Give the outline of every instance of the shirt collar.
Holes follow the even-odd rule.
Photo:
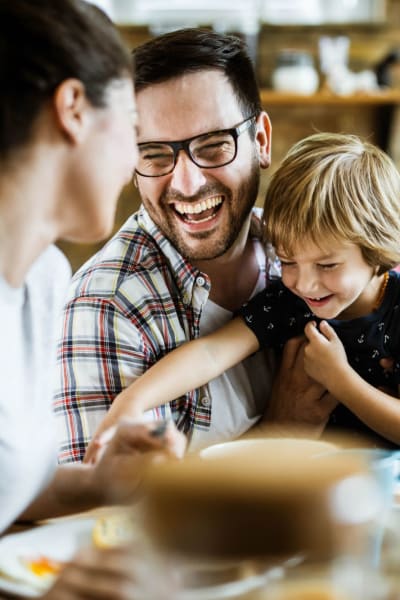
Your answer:
[[[171,271],[177,274],[178,284],[183,294],[192,297],[193,289],[196,279],[200,276],[205,279],[205,283],[204,287],[209,291],[211,287],[208,276],[192,265],[186,258],[182,256],[154,222],[142,204],[137,214],[137,221],[140,227],[146,231],[155,241],[160,248],[161,252],[170,264]]]

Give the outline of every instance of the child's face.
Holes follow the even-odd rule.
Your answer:
[[[282,263],[282,278],[284,285],[296,295],[303,299],[316,316],[327,319],[336,317],[346,319],[354,318],[368,314],[372,311],[379,295],[381,278],[375,275],[375,269],[366,263],[358,246],[350,243],[341,243],[336,240],[325,240],[323,249],[309,239],[301,242],[294,249],[293,256],[287,256],[277,248],[277,253]]]

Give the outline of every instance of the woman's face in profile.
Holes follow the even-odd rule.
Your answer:
[[[100,241],[110,235],[113,227],[117,202],[123,187],[132,179],[137,159],[137,151],[136,136],[137,118],[133,84],[131,79],[127,77],[111,82],[105,96],[107,105],[101,108],[94,107],[87,101],[84,119],[86,119],[85,134],[77,149],[77,154],[69,169],[67,187],[70,195],[64,204],[65,208],[64,230],[61,235],[62,239],[78,242],[91,242]]]

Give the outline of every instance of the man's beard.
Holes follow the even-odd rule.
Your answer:
[[[258,161],[254,161],[249,175],[238,188],[235,198],[233,198],[230,189],[219,183],[203,186],[195,197],[188,198],[177,194],[168,192],[160,197],[160,206],[167,206],[171,201],[187,203],[199,201],[201,197],[222,195],[224,199],[224,210],[229,209],[229,222],[225,231],[220,232],[220,237],[216,235],[215,230],[192,233],[189,237],[194,240],[203,240],[200,248],[194,248],[184,240],[186,236],[180,234],[176,219],[170,218],[168,214],[163,216],[163,223],[158,219],[153,210],[149,210],[149,203],[144,200],[144,204],[150,215],[176,249],[183,257],[192,262],[204,260],[211,260],[225,254],[235,242],[256,201],[259,187],[260,175]]]

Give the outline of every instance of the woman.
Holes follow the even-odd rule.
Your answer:
[[[183,453],[184,443],[171,427],[165,441],[151,435],[151,427],[121,425],[96,465],[76,465],[56,468],[56,449],[51,407],[53,381],[52,373],[58,317],[70,272],[65,257],[51,244],[59,238],[76,242],[100,240],[111,232],[117,200],[122,187],[131,178],[137,155],[135,134],[136,118],[130,58],[111,23],[100,10],[80,0],[0,0],[0,58],[3,89],[0,100],[0,329],[2,333],[0,348],[0,533],[17,518],[33,519],[56,516],[130,498],[139,483],[142,451],[166,449],[173,454]],[[91,589],[91,597],[100,597],[128,598],[133,577],[119,554],[117,559],[95,551],[65,569],[55,588],[46,595],[47,599],[82,598]],[[108,571],[99,577],[103,562],[108,564]],[[126,479],[126,470],[136,475]],[[109,586],[110,596],[103,591]]]

